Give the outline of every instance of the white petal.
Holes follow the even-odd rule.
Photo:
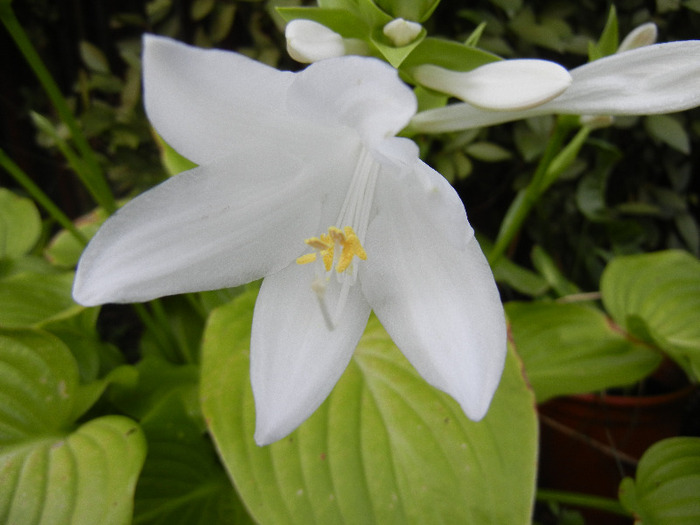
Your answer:
[[[287,43],[287,49],[290,56],[295,60],[302,63],[312,63],[323,59],[339,57],[345,55],[345,47],[342,36],[323,25],[314,21],[302,19],[297,19],[288,23],[285,28],[285,35]]]
[[[466,103],[459,103],[418,113],[411,121],[411,129],[417,132],[426,133],[440,133],[489,126],[530,117],[538,114],[535,109],[515,111],[498,111],[481,109]]]
[[[206,50],[185,45],[168,38],[146,35],[144,39],[143,65],[144,69],[144,102],[149,119],[161,136],[181,154],[199,165],[229,153],[234,145],[241,148],[262,138],[271,142],[288,131],[294,123],[288,120],[284,111],[285,93],[295,75],[288,72],[282,72],[235,53],[219,50]]]
[[[544,60],[522,59],[500,61],[487,64],[468,72],[458,72],[431,65],[423,65],[414,69],[413,73],[417,81],[426,86],[457,97],[477,107],[494,110],[517,110],[537,106],[561,94],[571,85],[571,77],[566,69],[556,63]]]
[[[700,105],[700,40],[652,45],[609,56],[574,69],[571,73],[574,81],[570,89],[553,101],[537,109],[551,113],[630,115],[645,115],[675,112],[692,108]]]
[[[651,22],[640,25],[637,27],[628,34],[617,49],[617,53],[620,53],[634,49],[654,44],[656,41],[658,33],[658,29],[655,23]]]
[[[669,113],[700,106],[700,41],[685,41],[652,45],[609,56],[585,65],[571,71],[573,83],[563,94],[551,101],[531,109],[508,112],[483,110],[467,104],[456,104],[418,114],[411,120],[411,125],[416,131],[434,133],[488,126],[545,114],[571,114],[643,115]]]
[[[298,74],[289,89],[288,98],[289,111],[296,115],[329,126],[344,125],[358,130],[361,136],[369,143],[394,135],[404,128],[417,109],[416,99],[411,89],[399,79],[397,71],[389,65],[374,58],[350,56],[315,62]]]
[[[282,149],[266,152],[251,151],[248,155],[225,158],[174,177],[129,202],[102,226],[81,257],[74,286],[74,297],[80,304],[93,305],[108,302],[132,302],[149,300],[159,296],[234,286],[249,282],[284,267],[304,251],[303,239],[317,232],[330,184],[342,184],[342,166],[348,166],[354,151],[351,143],[337,142],[337,150],[319,140],[318,147],[322,149],[317,159],[308,159]],[[331,205],[338,207],[337,196]]]
[[[386,183],[387,177],[378,185],[377,204],[380,211],[371,224],[366,241],[367,260],[360,276],[365,297],[394,341],[423,377],[432,385],[448,393],[457,400],[468,417],[477,420],[484,416],[500,379],[506,353],[506,336],[505,321],[500,299],[491,271],[473,235],[459,198],[442,177],[424,165],[416,163],[414,175],[417,179]]]
[[[358,285],[352,287],[341,318],[334,330],[329,330],[324,321],[316,294],[311,289],[315,268],[314,264],[302,265],[294,264],[264,279],[255,307],[251,340],[251,378],[256,408],[256,425],[255,440],[260,445],[268,444],[284,437],[311,415],[326,398],[344,371],[364,330],[370,311]],[[326,292],[326,298],[331,304],[339,291],[333,276]]]

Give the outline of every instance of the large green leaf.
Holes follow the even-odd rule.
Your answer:
[[[123,416],[106,416],[90,421],[74,430],[73,423],[83,399],[77,366],[71,353],[59,339],[45,332],[25,330],[21,331],[3,331],[0,335],[0,523],[73,525],[96,524],[127,524],[131,519],[133,491],[145,454],[145,442],[138,424]]]
[[[26,254],[37,242],[41,233],[41,219],[36,205],[29,199],[17,196],[5,188],[0,188],[0,259],[17,257]]]
[[[0,328],[12,328],[36,326],[43,322],[70,316],[80,311],[82,307],[76,304],[71,297],[71,291],[73,280],[73,273],[50,274],[34,273],[26,273],[13,275],[0,281]]]
[[[659,353],[629,338],[601,312],[595,308],[580,304],[510,302],[506,306],[513,340],[524,363],[528,378],[539,402],[561,395],[590,392],[634,383],[647,375],[657,367],[661,360]]]
[[[625,478],[620,485],[620,499],[624,506],[634,514],[639,525],[671,524],[676,525],[694,525],[700,522],[700,437],[678,437],[664,440],[655,444],[646,451],[639,463],[636,474],[636,480]]]
[[[204,414],[221,457],[252,516],[262,524],[313,523],[403,524],[428,523],[529,524],[534,487],[537,431],[533,396],[523,378],[521,368],[513,353],[509,353],[505,373],[487,417],[478,424],[467,420],[453,399],[426,384],[393,344],[377,320],[373,316],[349,366],[327,400],[305,423],[289,436],[269,446],[257,447],[253,440],[255,414],[249,379],[249,340],[254,294],[247,293],[213,313],[204,336],[201,393]]]
[[[197,418],[188,413],[188,400],[183,397],[184,392],[173,388],[163,395],[141,423],[150,449],[136,489],[134,513],[134,523],[153,525],[161,524],[174,525],[240,525],[252,523],[219,461],[211,441],[205,435]]]
[[[615,321],[633,335],[658,346],[677,362],[695,379],[700,378],[700,294],[700,261],[686,252],[676,250],[653,253],[618,257],[609,263],[601,277],[601,289],[604,305]]]

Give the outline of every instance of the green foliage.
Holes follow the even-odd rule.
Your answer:
[[[350,365],[326,402],[291,435],[267,447],[258,447],[253,443],[254,410],[248,375],[250,326],[255,293],[247,293],[212,314],[204,338],[201,393],[204,413],[222,459],[251,514],[261,523],[529,523],[536,444],[536,425],[532,395],[524,381],[517,358],[510,352],[503,380],[486,418],[480,423],[469,422],[451,398],[428,387],[397,350],[376,319],[372,318]],[[502,504],[506,493],[508,505]]]
[[[700,315],[700,261],[688,253],[680,251],[663,252],[619,257],[610,263],[602,276],[601,287],[603,303],[615,321],[634,337],[658,347],[673,359],[696,381],[700,376],[700,325],[696,322]]]
[[[79,524],[126,524],[130,521],[134,488],[145,456],[146,446],[138,423],[121,416],[103,416],[76,427],[75,420],[84,410],[87,385],[80,384],[77,364],[68,348],[55,336],[36,330],[4,331],[0,332],[0,397],[3,401],[0,410],[0,514],[4,523]]]
[[[32,200],[18,197],[5,188],[0,188],[0,259],[19,257],[28,253],[38,241],[41,234],[41,222],[38,210]]]
[[[523,360],[529,381],[535,392],[538,403],[558,396],[603,390],[607,388],[631,385],[647,376],[659,365],[662,357],[659,353],[626,334],[599,310],[588,305],[547,302],[537,303],[511,302],[506,305],[506,312],[511,325],[512,337]]]
[[[640,460],[636,474],[636,479],[625,478],[620,485],[620,498],[623,505],[635,515],[636,523],[647,525],[670,523],[681,525],[689,525],[697,523],[700,519],[700,507],[697,496],[700,491],[700,438],[686,437],[678,437],[660,441],[648,449]]]

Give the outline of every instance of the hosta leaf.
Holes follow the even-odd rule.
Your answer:
[[[40,323],[70,316],[83,309],[73,301],[71,294],[73,279],[73,273],[49,274],[31,273],[27,272],[14,275],[0,281],[0,328],[26,327],[39,325]]]
[[[138,424],[123,416],[106,416],[88,422],[73,431],[74,408],[80,404],[80,389],[77,366],[70,351],[55,337],[43,332],[25,330],[21,331],[3,331],[0,335],[0,466],[0,523],[73,525],[92,524],[126,524],[130,522],[134,487],[145,456],[145,443]]]
[[[426,384],[395,347],[377,320],[373,316],[347,370],[325,403],[291,435],[267,447],[257,447],[253,440],[255,414],[249,380],[249,340],[254,294],[247,293],[213,313],[204,336],[201,394],[204,414],[221,457],[251,515],[261,523],[405,524],[418,523],[529,523],[534,484],[536,444],[536,424],[532,392],[526,387],[517,358],[510,352],[502,382],[487,417],[479,423],[469,422],[452,399]]]
[[[37,242],[41,233],[41,220],[38,210],[33,202],[29,199],[20,197],[4,188],[0,188],[0,259],[17,257],[26,254]]]
[[[512,302],[506,304],[506,312],[510,323],[512,338],[524,363],[528,378],[539,402],[561,395],[590,392],[634,383],[647,375],[657,367],[661,360],[659,353],[626,337],[602,312],[591,307],[580,304],[540,303],[526,303]]]
[[[693,525],[700,522],[700,455],[700,437],[678,437],[660,441],[648,449],[640,460],[636,473],[636,480],[625,478],[620,485],[620,499],[623,505],[635,515],[640,525],[668,524],[681,525]]]
[[[635,336],[657,345],[695,378],[700,377],[700,325],[697,321],[700,317],[700,261],[686,252],[676,250],[653,253],[618,257],[609,263],[601,277],[601,289],[604,305],[615,321]]]
[[[134,515],[134,524],[162,525],[242,525],[252,523],[246,513],[217,457],[214,447],[202,430],[201,425],[187,412],[187,402],[177,390],[169,390],[142,423],[149,447],[149,452],[136,488]]]

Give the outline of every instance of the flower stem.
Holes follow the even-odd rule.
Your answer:
[[[74,236],[82,245],[86,245],[88,240],[85,236],[60,209],[30,178],[17,164],[13,162],[1,148],[0,150],[0,164],[27,192],[39,205],[45,209],[47,213]]]
[[[527,187],[519,191],[505,215],[494,246],[489,255],[489,261],[491,265],[498,261],[520,230],[522,225],[541,196],[574,161],[591,130],[584,125],[567,145],[563,146],[565,140],[571,129],[570,120],[563,118],[558,119],[545,151],[531,180]]]
[[[68,128],[72,138],[82,158],[77,169],[73,166],[84,185],[98,204],[110,213],[116,211],[116,204],[112,193],[107,183],[94,151],[93,151],[61,92],[15,15],[9,1],[0,1],[0,18],[27,62],[34,72],[55,108],[59,116]]]
[[[537,489],[536,500],[543,502],[556,502],[604,511],[620,515],[631,517],[631,514],[623,507],[621,503],[613,499],[581,493],[544,489]]]

